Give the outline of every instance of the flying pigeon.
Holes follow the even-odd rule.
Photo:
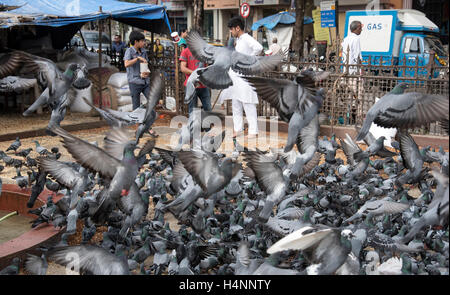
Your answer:
[[[187,35],[186,40],[189,48],[196,59],[205,64],[210,64],[207,67],[198,69],[196,73],[198,80],[203,84],[213,89],[223,89],[227,88],[233,84],[228,72],[231,69],[242,74],[247,75],[257,74],[266,71],[271,70],[282,61],[282,55],[264,56],[252,56],[237,52],[233,47],[218,47],[208,44],[197,31],[191,30]]]
[[[189,151],[182,151],[178,152],[178,156],[184,167],[192,176],[194,180],[202,189],[204,193],[208,196],[224,188],[236,174],[239,168],[237,164],[233,163],[232,159],[228,158],[223,159],[220,164],[215,154],[210,152],[197,150],[193,150]]]
[[[289,123],[288,132],[288,139],[284,151],[288,153],[296,142],[298,134],[304,126],[308,125],[311,120],[317,115],[318,111],[322,105],[325,93],[323,89],[316,89],[315,83],[328,77],[328,72],[315,73],[311,70],[305,70],[298,75],[294,81],[254,77],[244,77],[254,88],[259,98],[268,102],[272,107],[276,108],[279,115],[282,120]]]
[[[324,275],[328,275],[332,274],[344,264],[352,248],[350,241],[353,235],[351,231],[346,229],[331,228],[320,224],[309,227],[305,227],[298,230],[285,237],[274,244],[267,250],[268,255],[285,250],[303,250],[304,255],[311,264],[306,270],[306,274]]]
[[[58,73],[55,75],[54,79],[50,81],[48,86],[35,101],[23,114],[23,116],[28,116],[38,109],[41,106],[45,104],[52,106],[56,103],[63,97],[72,86],[78,89],[82,89],[86,88],[90,86],[90,81],[83,77],[78,78],[78,72],[81,68],[76,64],[70,64],[64,73],[59,73],[59,70],[55,69]]]
[[[121,195],[127,195],[131,185],[135,183],[135,179],[139,169],[137,160],[134,154],[136,146],[135,141],[127,141],[124,145],[122,159],[118,159],[98,147],[76,137],[61,128],[56,126],[52,126],[51,130],[63,138],[64,146],[75,159],[78,162],[85,168],[89,170],[98,172],[103,177],[111,181],[107,192],[103,193],[103,197],[99,204],[99,210],[103,210],[110,211]]]
[[[82,274],[103,275],[130,275],[128,264],[126,259],[119,257],[100,247],[93,245],[86,244],[86,245],[69,246],[65,247],[59,247],[49,251],[49,258],[56,261],[56,263],[66,266],[74,267],[76,271]]]
[[[352,216],[344,221],[344,223],[350,222],[365,215],[370,215],[370,217],[374,217],[378,215],[399,213],[409,208],[410,206],[409,204],[399,203],[381,199],[381,200],[368,201]]]
[[[125,112],[111,109],[104,107],[101,109],[97,107],[87,100],[83,98],[85,102],[98,112],[105,120],[111,127],[123,127],[130,126],[142,123],[145,115],[146,110],[143,104],[139,107],[131,112]]]
[[[449,115],[449,101],[448,97],[438,95],[426,94],[415,92],[403,93],[409,87],[408,83],[404,82],[395,86],[393,90],[384,96],[369,109],[360,131],[355,141],[363,140],[366,136],[373,122],[382,127],[389,128],[394,127],[400,129],[404,129],[420,127],[426,124],[447,119]]]
[[[285,195],[287,187],[287,181],[284,179],[282,170],[277,164],[260,152],[252,151],[244,152],[244,157],[247,164],[254,172],[258,183],[267,195],[264,206],[258,217],[259,221],[263,223],[267,222],[274,206],[278,204]]]

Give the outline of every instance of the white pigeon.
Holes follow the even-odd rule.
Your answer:
[[[397,132],[397,128],[384,128],[379,126],[373,122],[369,130],[370,134],[371,132],[375,138],[380,138],[378,137],[384,136],[385,138],[385,146],[393,148],[392,147],[391,142],[393,137],[394,139],[395,137]],[[375,99],[375,104],[379,99],[377,96]]]

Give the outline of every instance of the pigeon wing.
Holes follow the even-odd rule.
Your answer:
[[[8,76],[8,77],[1,79],[0,80],[0,93],[3,92],[13,92],[20,93],[25,90],[29,89],[31,87],[36,83],[36,79],[32,78],[32,79],[25,78],[14,76]]]
[[[75,159],[79,163],[85,168],[91,170],[98,172],[102,176],[112,180],[116,172],[117,168],[121,165],[120,161],[110,155],[100,148],[74,136],[58,126],[51,126],[50,130],[62,137],[63,137],[63,145]]]
[[[281,119],[288,122],[290,118],[296,107],[298,103],[297,94],[298,96],[298,85],[294,82],[286,80],[276,79],[263,78],[259,77],[244,77],[243,79],[249,82],[256,92],[259,98],[263,100],[268,102],[272,107],[276,108],[279,115]]]
[[[165,162],[174,167],[177,162],[177,152],[157,147],[155,147],[155,148]]]
[[[21,53],[21,51],[12,51],[14,52],[7,53],[0,56],[0,79],[17,74],[17,73],[20,69],[22,65],[23,57]]]
[[[123,156],[123,151],[126,144],[127,144],[131,137],[127,129],[121,128],[111,128],[108,132],[104,139],[104,149],[107,153],[115,158],[120,161],[122,160]]]
[[[44,171],[52,176],[57,182],[70,189],[76,184],[76,181],[82,176],[70,166],[62,162],[46,157],[38,157],[37,159],[39,167],[41,167]]]
[[[25,267],[26,271],[34,275],[45,275],[47,270],[41,257],[35,256],[37,255],[27,254],[27,259],[25,263]]]
[[[221,48],[208,44],[201,36],[198,31],[191,30],[186,37],[186,41],[191,52],[195,58],[204,63],[208,64],[212,64],[214,61],[214,53]]]
[[[408,169],[414,169],[417,160],[421,158],[419,150],[417,145],[411,135],[405,132],[403,132],[399,131],[398,133],[397,131],[397,140],[399,141],[400,145],[400,152],[401,156],[404,166]]]
[[[308,125],[301,129],[299,136],[300,140],[300,150],[301,154],[306,152],[308,148],[312,146],[317,148],[318,144],[319,126],[319,115],[317,114],[314,118]]]
[[[159,71],[155,71],[152,75],[151,83],[150,84],[151,86],[147,102],[145,115],[143,121],[147,121],[147,120],[150,116],[150,114],[155,107],[157,103],[158,103],[163,91],[164,85],[163,81],[161,77],[161,73]]]
[[[110,126],[116,127],[120,126],[121,122],[108,112],[105,110],[99,108],[94,105],[84,97],[82,97],[85,102],[86,103],[92,108],[95,110],[107,121]]]
[[[342,140],[341,138],[340,140],[340,144],[347,159],[347,163],[353,166],[356,163],[353,155],[356,153],[362,151],[359,147],[352,139],[347,133],[346,135],[346,139]]]
[[[323,229],[319,230],[315,228],[309,227],[304,227],[286,236],[271,246],[267,251],[268,254],[272,254],[278,252],[291,249],[294,250],[305,250],[319,242],[328,235],[334,231],[331,229]]]
[[[311,160],[306,163],[299,172],[298,178],[299,177],[301,177],[313,170],[313,169],[319,165],[322,155],[321,153],[317,152],[315,152],[315,153]]]
[[[415,92],[410,92],[399,95],[395,95],[395,102],[378,114],[374,121],[377,124],[383,127],[393,127],[405,129],[410,128],[419,127],[426,124],[448,118],[449,114],[449,101],[448,97],[438,95],[426,94]]]
[[[259,74],[259,73],[274,70],[274,68],[282,62],[283,57],[279,54],[268,56],[254,56],[248,55],[234,51],[233,51],[231,55],[231,62],[232,64],[231,68],[236,71],[242,74],[246,75]]]
[[[58,263],[66,266],[69,265],[73,266],[82,272],[86,272],[98,275],[129,274],[128,265],[118,257],[104,249],[100,247],[92,245],[79,245],[75,246],[71,246],[58,248],[53,251],[49,257]]]
[[[151,153],[154,147],[155,147],[156,141],[154,138],[149,138],[144,145],[140,150],[138,154],[138,158],[142,157],[143,155]]]
[[[279,166],[269,158],[262,153],[253,151],[244,152],[244,159],[247,161],[248,165],[253,171],[259,184],[260,184],[263,190],[268,194],[272,194],[277,187],[280,183],[284,183],[283,173]]]
[[[184,167],[191,175],[197,184],[205,191],[207,191],[207,186],[209,178],[214,175],[216,177],[220,174],[218,165],[218,161],[214,154],[206,151],[193,150],[189,151],[182,151],[178,152],[178,156]]]

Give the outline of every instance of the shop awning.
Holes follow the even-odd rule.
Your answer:
[[[115,20],[138,28],[157,33],[171,33],[171,29],[165,7],[160,5],[138,4],[113,0],[31,0],[27,1],[23,0],[0,0],[0,6],[19,6],[19,8],[13,9],[8,11],[0,12],[0,28],[5,28],[28,25],[36,26],[59,27],[74,25],[81,25],[87,22],[105,19],[110,17]],[[103,10],[100,12],[100,5]]]
[[[279,24],[294,24],[296,21],[296,16],[295,12],[290,12],[284,11],[264,18],[259,20],[252,25],[251,30],[256,30],[260,27],[263,26],[268,29],[271,30]],[[313,19],[311,17],[305,16],[304,19],[303,23],[305,24],[309,24],[314,23]]]

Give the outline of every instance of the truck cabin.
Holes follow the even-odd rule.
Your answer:
[[[362,58],[361,63],[364,65],[381,65],[386,66],[395,65],[404,66],[394,73],[399,77],[405,77],[436,78],[443,73],[439,67],[447,65],[444,59],[449,55],[445,51],[439,38],[439,28],[432,22],[421,12],[410,9],[396,10],[360,11],[348,11],[346,15],[346,22],[345,37],[350,33],[349,27],[352,21],[357,20],[363,24],[363,29],[360,35],[361,51]],[[375,67],[370,70],[377,75],[381,69]],[[433,73],[429,73],[430,67],[430,59],[434,64]]]

